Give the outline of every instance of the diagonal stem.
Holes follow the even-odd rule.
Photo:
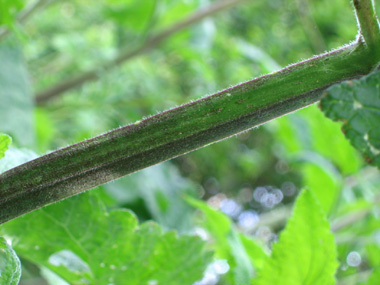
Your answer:
[[[321,99],[324,90],[333,84],[348,79],[357,78],[369,73],[380,61],[380,57],[374,57],[372,51],[358,42],[342,48],[290,66],[277,72],[266,75],[206,97],[137,122],[83,142],[68,147],[49,154],[0,174],[0,223],[4,222],[26,213],[128,174],[199,148],[264,123],[275,118],[309,105]]]
[[[376,28],[373,32],[366,27],[374,21],[367,22],[362,10],[372,6],[369,0],[355,0],[358,18],[366,45],[359,41],[339,49],[290,66],[278,71],[252,80],[184,105],[156,115],[110,132],[51,153],[0,174],[0,224],[26,213],[71,196],[144,168],[180,155],[252,128],[273,119],[306,106],[320,100],[324,90],[335,83],[349,79],[358,78],[371,72],[380,62],[380,53],[374,52],[375,44],[379,44]]]

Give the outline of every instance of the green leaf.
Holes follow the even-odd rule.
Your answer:
[[[200,1],[195,0],[183,1],[169,0],[165,0],[160,3],[162,5],[161,10],[160,20],[158,24],[160,27],[164,26],[168,26],[174,23],[183,19],[193,11],[199,6]]]
[[[33,109],[33,99],[31,91],[29,77],[20,47],[14,44],[2,43],[0,45],[0,87],[0,130],[1,130],[11,135],[13,139],[18,145],[25,146],[32,146],[34,142]]]
[[[317,108],[317,104],[272,121],[268,126],[271,130],[275,132],[277,138],[284,146],[286,151],[293,156],[305,155],[305,150],[315,152],[321,155],[329,160],[345,175],[353,174],[360,169],[361,159],[357,151],[353,148],[340,130],[340,124],[329,119]]]
[[[12,141],[11,137],[7,136],[9,135],[1,134],[0,132],[0,159],[4,157],[7,150]]]
[[[380,276],[380,268],[376,268],[371,275],[368,280],[367,285],[377,285],[379,284]]]
[[[156,0],[146,0],[143,5],[138,1],[120,1],[108,0],[109,3],[105,9],[105,15],[118,23],[122,25],[126,28],[139,32],[143,31],[153,14],[156,6]]]
[[[312,149],[316,151],[333,162],[339,169],[345,175],[356,173],[360,168],[361,160],[359,155],[346,139],[344,135],[340,130],[340,124],[332,121],[324,116],[324,115],[318,108],[316,104],[304,110],[301,110],[300,115],[304,115],[302,119],[306,121],[310,132],[310,142]]]
[[[153,219],[165,228],[174,229],[180,232],[186,232],[191,226],[191,221],[193,210],[181,197],[186,194],[194,197],[196,188],[189,180],[182,177],[175,166],[169,163],[162,163],[122,178],[112,183],[105,185],[108,194],[115,199],[118,205],[127,205],[139,198],[143,200]]]
[[[337,174],[331,168],[327,163],[315,163],[318,159],[314,158],[314,163],[311,162],[302,164],[300,171],[303,175],[304,186],[310,188],[313,193],[322,207],[325,213],[329,214],[335,205],[341,189],[341,182]]]
[[[365,246],[367,255],[368,257],[368,262],[372,268],[379,267],[380,269],[380,248],[377,244],[373,243],[370,243]]]
[[[204,250],[205,243],[197,236],[177,236],[175,232],[169,232],[163,233],[161,228],[153,222],[148,222],[138,226],[136,217],[129,211],[122,210],[106,211],[102,202],[93,191],[66,200],[61,203],[44,208],[7,223],[1,227],[1,232],[12,238],[14,246],[19,255],[51,270],[71,284],[124,284],[125,280],[130,284],[146,284],[150,282],[156,284],[191,284],[200,279],[211,258],[211,254]]]
[[[0,237],[0,284],[6,284],[11,285],[13,284],[18,285],[21,275],[21,265],[20,261],[18,257],[12,248],[7,242],[4,238]]]
[[[25,1],[21,0],[15,0],[11,1],[7,0],[0,0],[0,8],[1,6],[0,13],[0,25],[2,25],[13,26],[17,13],[24,7],[25,3]]]
[[[321,107],[327,117],[335,121],[343,121],[342,129],[345,136],[349,139],[351,143],[364,157],[368,163],[375,165],[380,169],[380,130],[379,126],[380,122],[380,72],[376,72],[360,79],[360,80],[347,81],[329,88],[326,95],[321,102]]]
[[[265,263],[267,262],[269,255],[266,249],[257,241],[243,234],[239,234],[239,236],[248,255],[252,264],[256,270],[260,270]]]
[[[290,218],[286,227],[280,235],[278,243],[274,244],[271,258],[264,264],[263,268],[259,272],[259,276],[257,280],[254,279],[252,284],[261,284],[265,285],[270,284],[295,285],[300,284],[335,284],[334,274],[338,266],[336,248],[333,235],[330,231],[328,222],[322,209],[310,191],[303,191],[297,199],[292,217]]]
[[[187,196],[185,199],[189,204],[198,209],[203,213],[204,219],[201,224],[209,233],[214,241],[215,251],[216,258],[225,259],[229,262],[230,270],[227,274],[226,279],[232,284],[249,284],[249,281],[253,274],[253,267],[251,263],[250,257],[247,252],[243,242],[237,231],[234,229],[230,220],[225,214],[209,207],[205,202],[197,200]]]
[[[201,211],[205,215],[205,219],[203,224],[209,232],[210,232],[215,236],[221,239],[223,239],[227,233],[231,230],[232,225],[230,219],[225,215],[223,213],[211,208],[204,202],[193,198],[186,195],[185,199],[190,205],[196,208]]]

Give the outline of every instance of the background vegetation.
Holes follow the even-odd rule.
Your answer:
[[[157,253],[167,260],[167,272],[172,272],[177,265],[181,271],[194,267],[196,278],[160,279],[161,284],[178,284],[179,280],[193,284],[237,284],[260,269],[290,214],[294,200],[303,188],[311,189],[325,212],[333,230],[339,265],[335,278],[342,284],[358,284],[365,281],[374,269],[380,266],[379,171],[365,164],[340,131],[340,125],[329,120],[314,105],[245,133],[126,177],[15,220],[2,226],[0,234],[13,241],[14,248],[22,261],[22,284],[58,284],[57,274],[71,284],[86,284],[83,276],[97,284],[155,284],[142,277],[148,271],[147,266],[135,269],[129,283],[119,283],[111,278],[124,278],[122,274],[111,275],[112,267],[101,271],[101,261],[106,260],[104,252],[98,253],[85,249],[90,258],[86,262],[94,276],[69,253],[51,261],[49,247],[55,247],[56,251],[69,249],[75,252],[75,245],[70,245],[62,237],[69,232],[79,231],[95,221],[104,232],[94,236],[102,240],[117,233],[117,227],[137,228],[132,214],[116,217],[112,223],[100,219],[107,211],[120,208],[131,209],[141,223],[152,219],[163,228],[163,232],[154,224],[145,224],[139,228],[142,238],[120,236],[103,247],[107,248],[126,240],[133,244],[149,244],[148,232],[165,243],[176,244],[175,256],[168,258],[167,252],[158,245]],[[233,5],[178,31],[157,45],[149,39],[189,16],[214,4],[218,1],[196,0],[179,1],[171,0],[124,1],[118,0],[89,1],[85,0],[63,1],[47,1],[21,26],[13,20],[35,1],[0,2],[3,7],[0,20],[2,25],[0,48],[0,131],[13,137],[12,147],[0,162],[0,171],[37,156],[135,121],[147,116],[253,78],[322,52],[336,48],[355,39],[357,29],[351,6],[344,0],[329,1],[283,0],[257,1],[238,1]],[[68,79],[93,70],[98,78],[43,102],[36,99],[45,90]],[[121,64],[101,65],[122,53],[141,49],[146,43],[150,48]],[[46,219],[47,215],[63,223],[53,228]],[[190,234],[207,240],[206,246],[197,239],[186,241]],[[194,251],[194,264],[185,262]],[[98,241],[89,239],[84,244],[96,245]],[[187,235],[176,238],[171,230]],[[96,271],[91,263],[96,262],[100,266]],[[215,213],[205,205],[221,211]],[[108,257],[115,260],[116,251]],[[47,251],[36,254],[40,247]],[[312,198],[305,194],[305,201]],[[74,270],[67,264],[74,264]]]

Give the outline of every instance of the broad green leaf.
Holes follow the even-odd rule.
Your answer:
[[[248,255],[253,266],[254,266],[255,270],[260,270],[265,263],[266,263],[269,256],[269,254],[265,248],[257,241],[243,234],[239,234],[239,236]]]
[[[20,261],[18,257],[12,248],[7,242],[4,238],[0,237],[0,284],[5,284],[9,285],[18,284],[21,276],[21,265]]]
[[[44,208],[7,223],[1,227],[1,232],[12,238],[14,247],[20,256],[47,268],[53,271],[71,284],[124,284],[127,279],[129,284],[191,284],[200,279],[211,258],[210,253],[204,250],[204,243],[198,236],[178,236],[173,232],[163,233],[161,228],[153,222],[148,222],[138,226],[136,217],[128,211],[122,210],[106,211],[102,202],[93,190],[56,204]]]
[[[253,274],[253,267],[251,263],[250,257],[247,252],[243,242],[237,231],[234,229],[230,220],[225,214],[209,207],[205,202],[194,199],[190,197],[186,197],[186,200],[189,204],[198,209],[203,213],[204,219],[201,224],[208,232],[214,241],[215,254],[217,258],[225,259],[229,262],[230,270],[227,274],[226,279],[232,284],[249,284],[249,281]]]
[[[335,164],[343,174],[352,174],[359,170],[361,163],[360,157],[354,148],[350,144],[340,130],[340,126],[339,124],[328,119],[324,115],[317,107],[317,105],[314,105],[306,109],[301,110],[300,114],[302,115],[308,125],[310,137],[309,139],[312,149],[327,158]]]
[[[0,87],[0,130],[9,134],[18,145],[25,146],[29,146],[33,145],[34,141],[33,112],[33,100],[31,91],[29,78],[25,64],[20,47],[16,46],[15,44],[1,43],[0,46]]]
[[[361,162],[360,156],[347,140],[344,135],[340,130],[340,125],[325,117],[315,105],[309,107],[292,114],[285,116],[273,121],[269,124],[269,128],[276,133],[276,136],[285,148],[285,150],[293,156],[303,155],[306,150],[318,153],[332,162],[342,173],[346,175],[355,173],[360,168]]]
[[[200,210],[204,214],[205,218],[203,225],[207,227],[205,228],[215,236],[219,238],[224,238],[227,233],[231,230],[232,224],[230,220],[226,215],[219,211],[213,209],[204,202],[187,196],[185,199],[190,205]]]
[[[367,162],[380,168],[380,130],[379,126],[380,122],[380,71],[369,75],[358,80],[347,81],[333,86],[328,89],[326,95],[321,102],[321,107],[327,117],[335,121],[343,121],[342,131],[350,141],[353,146],[363,155]]]
[[[302,173],[303,177],[304,186],[310,189],[314,194],[318,201],[322,207],[325,213],[329,214],[332,209],[336,203],[341,187],[340,181],[333,171],[324,165],[319,164],[315,163],[303,163],[300,168],[300,172]]]
[[[182,196],[186,194],[191,196],[195,195],[195,186],[188,180],[182,177],[175,166],[169,163],[164,163],[148,168],[118,180],[113,183],[105,185],[108,194],[113,197],[118,205],[127,205],[131,204],[139,198],[143,200],[152,218],[165,228],[177,230],[181,232],[187,231],[191,225],[191,216],[193,209],[183,200]]]
[[[253,279],[252,284],[261,284],[265,285],[270,284],[294,285],[309,284],[335,284],[335,280],[334,275],[338,265],[336,258],[337,254],[333,236],[329,228],[329,224],[321,207],[316,200],[311,192],[304,190],[297,199],[293,213],[285,229],[280,235],[278,243],[274,244],[271,258],[265,264],[258,274],[258,279]]]
[[[1,134],[0,132],[0,159],[4,157],[7,150],[12,141],[10,137],[4,134]]]

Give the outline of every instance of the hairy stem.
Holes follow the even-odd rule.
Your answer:
[[[120,65],[125,62],[150,50],[169,38],[173,35],[198,22],[205,18],[238,4],[248,0],[225,0],[214,2],[207,7],[201,8],[186,18],[176,23],[159,33],[147,39],[142,45],[135,49],[121,52],[112,60],[99,65],[95,68],[77,76],[69,79],[36,94],[36,101],[37,105],[40,105],[60,95],[69,90],[82,86],[86,82],[98,79],[100,71],[113,68]]]
[[[12,169],[0,175],[0,222],[4,222],[28,212],[144,168],[223,139],[318,101],[326,88],[340,81],[359,77],[369,73],[380,60],[360,41],[334,51],[287,67],[277,72],[266,75],[206,97],[99,136],[51,153]]]
[[[372,0],[353,0],[356,15],[359,28],[359,34],[362,38],[369,48],[378,48],[380,43],[380,32],[379,23],[373,5]]]

